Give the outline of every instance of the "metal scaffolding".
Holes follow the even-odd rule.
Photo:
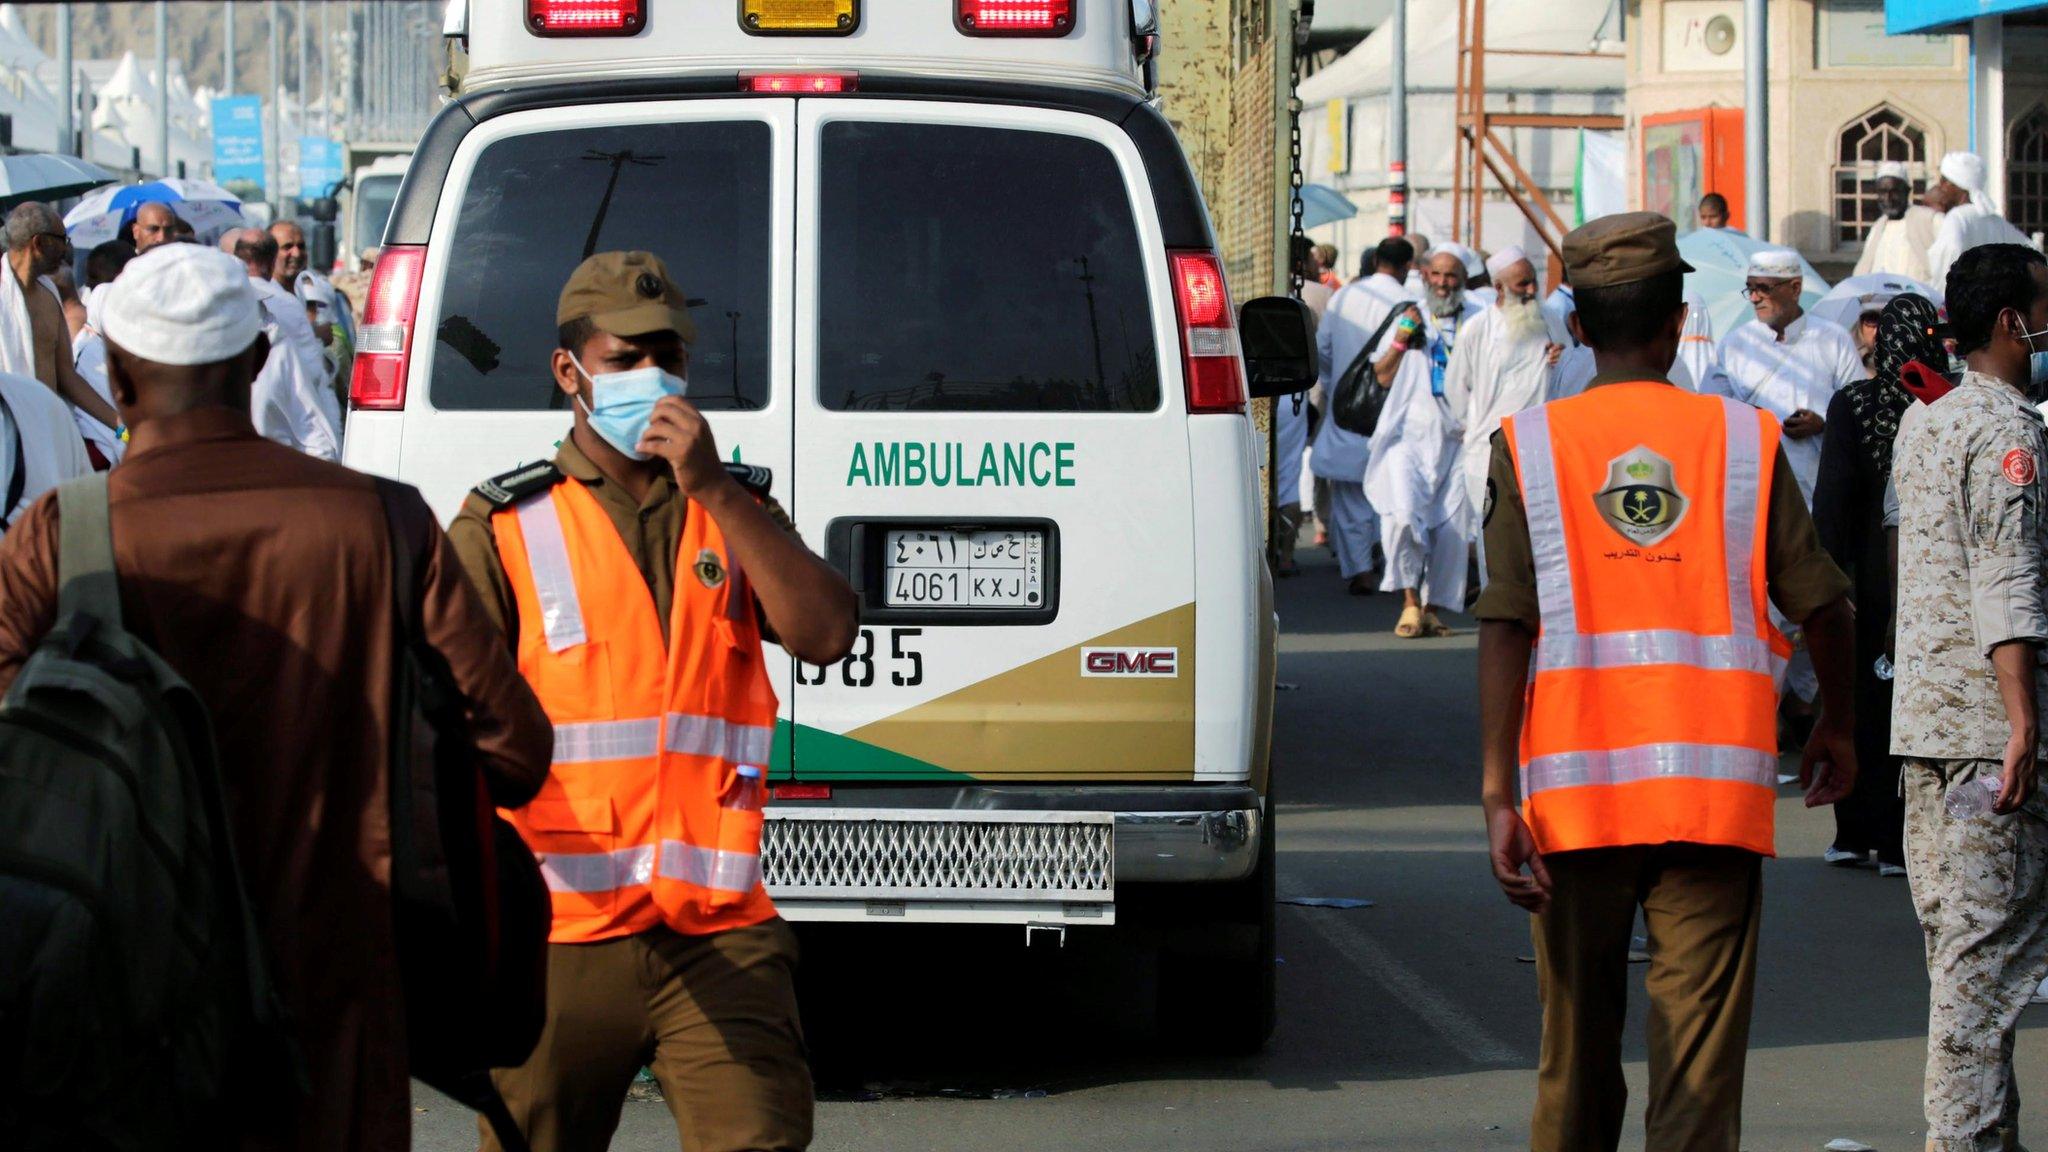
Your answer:
[[[1455,149],[1452,189],[1452,239],[1481,248],[1485,174],[1489,175],[1529,223],[1551,254],[1548,279],[1553,287],[1563,268],[1561,241],[1570,226],[1496,131],[1520,128],[1618,130],[1625,126],[1625,117],[1611,114],[1532,114],[1491,112],[1486,105],[1485,61],[1488,55],[1566,58],[1600,58],[1608,53],[1487,48],[1486,43],[1486,0],[1458,0],[1458,50],[1455,105],[1459,138]]]

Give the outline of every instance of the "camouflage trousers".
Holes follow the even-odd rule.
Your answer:
[[[1924,1094],[1928,1152],[2015,1152],[2020,1100],[2012,1064],[2017,1020],[2048,968],[2048,803],[2038,794],[2020,813],[1950,818],[1943,804],[1950,789],[2002,771],[1999,761],[1908,759],[1904,760],[1905,856],[1914,904],[1923,930],[1930,984],[1930,1008]]]

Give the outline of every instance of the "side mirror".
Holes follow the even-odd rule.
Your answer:
[[[312,201],[309,207],[310,214],[314,220],[324,223],[331,223],[339,216],[339,204],[330,196],[323,196]]]
[[[1251,398],[1291,395],[1309,389],[1317,380],[1314,313],[1303,301],[1287,297],[1269,296],[1249,300],[1240,308],[1239,329]]]

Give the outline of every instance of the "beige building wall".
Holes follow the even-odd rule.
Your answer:
[[[1969,139],[1968,52],[1965,37],[1949,37],[1950,59],[1946,65],[1913,67],[1823,66],[1824,0],[1778,0],[1768,5],[1771,239],[1797,247],[1815,264],[1852,265],[1861,246],[1836,240],[1834,190],[1840,135],[1844,126],[1886,103],[1918,124],[1925,132],[1928,176],[1944,151],[1966,147]],[[1741,108],[1744,102],[1741,45],[1717,57],[1686,41],[1683,33],[1718,15],[1729,15],[1739,31],[1742,19],[1742,0],[1628,0],[1628,133],[1635,184],[1630,202],[1642,206],[1642,120],[1658,113],[1713,107]]]
[[[1222,202],[1231,124],[1231,6],[1228,0],[1175,0],[1158,6],[1162,50],[1158,65],[1158,85],[1162,111],[1177,133],[1206,200],[1212,207]]]

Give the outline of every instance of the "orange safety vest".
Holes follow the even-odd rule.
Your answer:
[[[1773,855],[1777,760],[1775,724],[1777,686],[1792,649],[1770,620],[1766,605],[1765,530],[1780,429],[1774,417],[1731,399],[1693,394],[1659,382],[1618,383],[1513,415],[1503,422],[1527,512],[1541,617],[1527,693],[1520,748],[1523,812],[1540,852],[1679,842],[1734,846]]]
[[[777,914],[761,882],[761,812],[723,806],[720,798],[735,796],[741,767],[766,773],[779,705],[765,668],[753,597],[714,519],[693,503],[685,511],[666,646],[651,591],[606,512],[580,481],[567,479],[492,516],[498,550],[519,609],[517,663],[555,726],[550,776],[533,802],[506,815],[536,854],[553,897],[553,943],[589,942],[635,934],[663,924],[685,934],[705,934],[760,923]]]

